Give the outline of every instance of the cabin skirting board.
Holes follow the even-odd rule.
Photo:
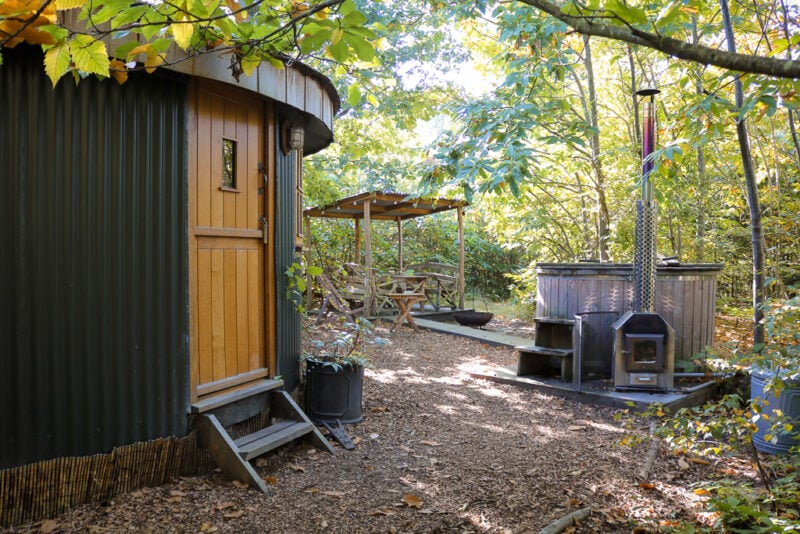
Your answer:
[[[208,452],[198,446],[195,432],[183,438],[170,437],[114,448],[111,453],[79,457],[63,457],[6,469],[0,471],[0,527],[8,527],[55,516],[82,504],[104,501],[116,495],[144,487],[161,485],[173,478],[210,472],[216,467]]]

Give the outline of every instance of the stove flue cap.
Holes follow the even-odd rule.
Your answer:
[[[659,89],[653,88],[644,88],[639,90],[634,93],[638,96],[652,96],[660,93],[661,91]]]

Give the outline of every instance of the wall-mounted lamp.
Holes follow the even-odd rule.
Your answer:
[[[304,147],[304,128],[300,125],[294,124],[290,127],[289,136],[289,146],[291,150],[298,150]]]
[[[295,123],[287,119],[283,121],[280,134],[280,146],[283,153],[288,155],[290,151],[303,149],[304,145],[305,131],[302,123]]]

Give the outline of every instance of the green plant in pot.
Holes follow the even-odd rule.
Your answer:
[[[776,453],[788,452],[792,447],[800,449],[800,295],[795,287],[795,297],[780,300],[774,299],[767,301],[764,307],[765,323],[767,338],[766,343],[754,347],[751,362],[751,397],[755,423],[758,428],[753,436],[753,443],[761,452]]]
[[[334,422],[338,420],[345,424],[359,423],[362,419],[362,396],[364,369],[372,364],[364,351],[367,346],[381,346],[389,342],[385,338],[375,337],[371,322],[361,317],[352,322],[341,318],[341,325],[325,331],[316,329],[321,338],[324,333],[327,339],[315,339],[309,342],[311,347],[300,356],[305,365],[305,396],[306,412],[312,420]]]

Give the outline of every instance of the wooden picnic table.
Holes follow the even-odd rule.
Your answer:
[[[396,303],[399,310],[398,316],[395,319],[389,331],[392,332],[405,321],[415,331],[419,331],[419,328],[416,324],[410,312],[413,306],[419,302],[423,301],[427,298],[425,293],[403,292],[405,293],[391,293],[386,295]]]

